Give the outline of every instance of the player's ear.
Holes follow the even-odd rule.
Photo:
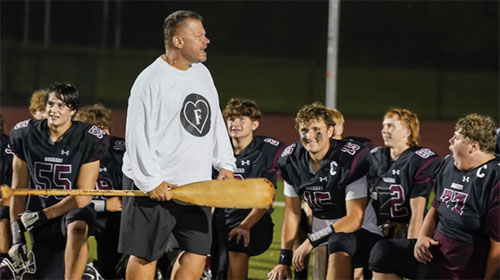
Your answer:
[[[259,127],[260,123],[258,120],[254,120],[256,121],[252,121],[252,131],[254,131]]]
[[[172,39],[172,41],[173,45],[177,48],[182,48],[184,44],[183,39],[179,36],[174,36]]]
[[[476,141],[472,141],[470,144],[470,146],[469,153],[473,153],[477,151],[480,151],[480,146],[478,142]]]
[[[334,134],[333,135],[334,131],[334,126],[329,126],[327,130],[327,133],[328,139],[332,138]]]

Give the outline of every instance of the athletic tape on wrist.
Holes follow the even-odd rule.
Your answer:
[[[105,200],[94,200],[93,203],[94,203],[94,207],[96,212],[102,212],[106,211],[106,205]]]
[[[284,265],[291,266],[293,254],[293,252],[292,250],[282,249],[280,251],[279,264]]]
[[[329,236],[335,232],[332,225],[329,226],[320,230],[309,235],[308,238],[310,242],[313,247],[317,247],[319,245],[327,241],[329,237]]]
[[[13,244],[24,243],[26,242],[24,237],[25,229],[22,223],[18,220],[12,222],[12,227],[11,225],[12,232],[12,236]]]

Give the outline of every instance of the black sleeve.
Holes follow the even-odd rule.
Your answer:
[[[24,153],[23,144],[23,137],[27,131],[27,128],[30,120],[25,120],[25,121],[17,123],[12,129],[11,131],[10,140],[9,142],[12,153],[24,161],[26,161]]]
[[[414,178],[412,178],[413,185],[411,189],[410,198],[420,197],[418,196],[426,197],[428,196],[432,188],[434,181],[434,174],[436,169],[440,162],[440,158],[438,156],[434,156],[423,160],[420,159],[415,166],[412,167],[416,169]]]

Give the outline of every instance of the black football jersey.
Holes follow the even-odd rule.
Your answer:
[[[308,153],[299,141],[287,147],[282,154],[278,162],[278,166],[282,177],[286,182],[294,187],[294,191],[311,207],[314,216],[321,219],[333,219],[340,218],[346,215],[345,200],[345,195],[346,187],[351,183],[365,176],[369,168],[369,149],[358,142],[343,140],[336,140],[332,139],[330,142],[330,147],[322,162],[318,170],[314,175],[310,171],[310,157]]]
[[[408,223],[411,217],[410,199],[421,196],[427,198],[432,188],[433,182],[433,174],[440,160],[437,154],[430,149],[417,146],[412,146],[403,152],[396,161],[392,161],[389,147],[377,147],[372,150],[370,154],[370,169],[367,175],[368,184],[373,206],[377,214],[377,220],[379,225],[384,223],[389,220],[405,223]]]
[[[104,154],[100,160],[100,166],[99,175],[96,184],[96,189],[101,190],[122,189],[122,182],[123,174],[121,170],[123,161],[123,156],[125,152],[125,140],[122,138],[111,136],[106,136],[109,144],[107,150]],[[108,197],[94,197],[94,199],[105,199]]]
[[[241,154],[235,155],[236,161],[236,168],[234,174],[235,179],[256,178],[266,178],[270,180],[276,188],[277,174],[277,161],[285,145],[280,141],[270,137],[258,136],[254,136],[252,141]],[[225,209],[226,224],[231,228],[240,224],[246,216],[250,213],[251,209]],[[217,178],[218,172],[214,169],[213,178]]]
[[[342,138],[345,140],[358,142],[367,147],[370,149],[374,148],[373,147],[373,142],[369,138],[354,136],[349,136]]]
[[[450,155],[445,158],[439,167],[435,185],[435,196],[432,206],[437,209],[437,213],[439,217],[439,221],[437,225],[437,230],[446,237],[468,243],[479,244],[489,244],[489,236],[499,242],[500,222],[498,218],[500,194],[500,159],[496,158],[474,169],[467,171],[460,171],[454,165],[453,157]]]
[[[14,154],[27,163],[30,179],[29,184],[31,188],[44,189],[77,189],[76,183],[80,168],[83,164],[99,160],[106,149],[107,143],[104,139],[106,134],[103,130],[95,126],[85,123],[74,121],[71,126],[63,135],[60,140],[54,143],[49,136],[47,128],[47,119],[41,120],[27,120],[19,123],[14,126],[11,133],[10,142]],[[48,207],[57,203],[63,197],[49,196],[33,196],[30,201],[30,205],[39,205],[44,208]],[[39,203],[35,201],[38,197]],[[34,208],[29,210],[40,210]]]
[[[5,184],[9,186],[11,185],[12,173],[12,165],[13,155],[11,150],[9,146],[9,136],[5,135],[6,134],[1,134],[0,137],[0,185]],[[0,196],[1,198],[1,193]]]

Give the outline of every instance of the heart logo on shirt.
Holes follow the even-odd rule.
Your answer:
[[[210,106],[207,100],[202,96],[198,94],[193,93],[188,95],[184,101],[180,116],[183,127],[191,134],[195,136],[201,137],[207,134],[210,129],[211,125],[211,121],[210,119],[211,115]]]

